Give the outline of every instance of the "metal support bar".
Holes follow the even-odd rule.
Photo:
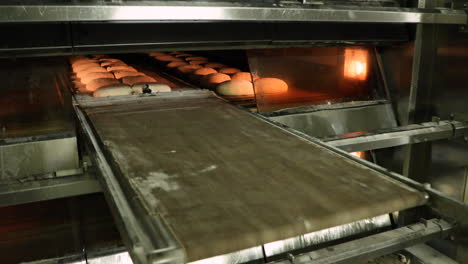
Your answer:
[[[280,7],[257,7],[251,5],[247,7],[235,6],[200,6],[176,5],[169,3],[163,6],[161,0],[154,3],[148,1],[132,1],[130,6],[128,2],[120,5],[103,4],[95,5],[0,5],[0,22],[55,22],[78,21],[296,21],[329,22],[398,23],[456,24],[467,24],[467,15],[465,11],[448,9],[424,9],[396,8],[371,8],[361,7],[352,9]]]
[[[454,227],[444,220],[436,219],[429,220],[370,236],[336,245],[301,255],[292,257],[288,260],[277,262],[283,264],[303,264],[308,263],[312,264],[345,263],[356,263],[374,258],[400,250],[410,246],[432,240],[438,238],[445,238]]]
[[[328,144],[339,148],[348,152],[359,151],[364,151],[419,143],[445,139],[449,139],[462,137],[468,134],[468,123],[455,121],[441,121],[437,122],[430,122],[414,125],[410,125],[391,129],[377,133],[370,133],[360,136],[349,138],[339,138],[325,139],[324,141]]]
[[[436,62],[437,55],[438,25],[428,25],[418,24],[416,30],[416,35],[414,47],[414,51],[412,71],[411,87],[405,123],[407,125],[430,121],[433,114],[434,116],[432,93],[434,84],[437,79]],[[432,145],[429,141],[416,144],[408,145],[404,147],[403,175],[419,182],[428,182],[431,174]],[[423,209],[419,209],[405,211],[400,214],[398,219],[399,223],[403,225],[413,222],[423,216],[429,213]],[[438,5],[438,1],[428,1],[422,0],[418,2],[418,8],[433,8]]]
[[[0,206],[7,206],[41,201],[76,196],[100,192],[101,190],[99,183],[95,178],[85,174],[86,175],[78,175],[54,178],[50,179],[11,183],[9,184],[3,182],[0,186]]]

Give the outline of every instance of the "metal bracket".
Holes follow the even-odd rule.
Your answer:
[[[356,151],[362,151],[406,145],[423,142],[436,141],[434,140],[461,138],[468,135],[468,123],[459,121],[449,120],[440,121],[439,119],[435,119],[435,122],[430,122],[394,128],[355,137],[343,138],[332,138],[323,140],[328,144],[337,147],[349,152]]]

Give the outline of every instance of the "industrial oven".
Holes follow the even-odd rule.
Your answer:
[[[367,263],[468,263],[468,63],[467,1],[341,0],[170,1],[69,1],[5,1],[0,4],[0,80],[0,252],[5,263]]]

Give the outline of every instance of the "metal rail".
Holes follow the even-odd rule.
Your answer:
[[[154,3],[148,1],[132,1],[131,4],[126,3],[118,5],[114,4],[68,5],[0,5],[0,22],[4,23],[19,22],[57,22],[80,21],[298,21],[321,22],[402,23],[445,24],[467,24],[467,14],[464,10],[442,9],[379,8],[363,7],[346,9],[326,7],[319,8],[303,7],[287,7],[223,6],[187,6],[175,5],[170,2],[165,5],[161,0]]]
[[[99,144],[93,133],[93,131],[84,114],[76,105],[75,112],[87,139],[93,149],[93,153],[97,168],[101,175],[104,192],[111,208],[121,233],[134,262],[138,264],[155,263],[180,263],[184,262],[184,254],[178,242],[168,230],[163,227],[164,224],[158,215],[150,216],[145,216],[139,213],[140,207],[134,202],[128,200],[125,195],[124,191],[120,185]]]
[[[307,263],[314,264],[323,264],[356,263],[377,257],[397,251],[413,245],[423,243],[438,238],[445,238],[454,227],[444,220],[432,219],[378,234],[347,242],[315,251],[296,256],[291,256],[289,260],[275,262],[275,264],[303,264]]]
[[[30,181],[28,182],[4,183],[0,185],[0,206],[7,206],[55,199],[101,192],[101,188],[98,181],[92,176],[85,174],[62,177],[58,177],[50,179]]]
[[[438,140],[468,136],[468,123],[455,121],[440,121],[438,122],[431,122],[395,128],[382,133],[368,134],[361,136],[349,138],[340,138],[324,139],[325,142],[330,145],[349,152],[358,151],[364,151],[405,145]]]

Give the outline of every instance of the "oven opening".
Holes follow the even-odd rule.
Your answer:
[[[270,82],[262,82],[254,81],[257,106],[259,112],[270,112],[282,109],[308,105],[332,104],[359,101],[379,100],[384,98],[384,93],[374,47],[313,47],[311,48],[252,50],[248,50],[249,65],[254,79],[268,78]]]

